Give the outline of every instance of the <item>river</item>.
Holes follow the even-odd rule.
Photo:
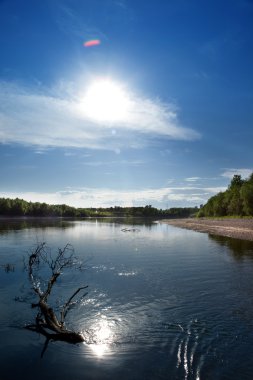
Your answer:
[[[253,243],[205,234],[178,228],[165,224],[137,221],[129,223],[123,220],[106,219],[102,220],[89,219],[79,221],[43,220],[0,221],[0,372],[0,380],[27,379],[95,380],[173,379],[197,380],[220,379],[252,379],[253,367]],[[22,261],[29,251],[43,240],[54,251],[68,243],[74,247],[76,255],[84,262],[85,269],[63,273],[53,291],[52,299],[59,307],[79,286],[88,285],[88,294],[68,314],[67,325],[84,334],[85,342],[75,345],[62,342],[50,342],[42,358],[40,357],[46,338],[23,328],[27,324],[33,322],[37,312],[29,306],[34,299]]]

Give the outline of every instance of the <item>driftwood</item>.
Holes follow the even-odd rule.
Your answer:
[[[48,299],[51,293],[53,287],[64,269],[67,268],[80,266],[74,254],[74,251],[71,245],[67,244],[63,249],[58,249],[58,255],[54,258],[52,257],[51,252],[47,247],[45,243],[40,243],[29,255],[26,265],[26,269],[28,270],[29,280],[32,286],[32,289],[38,298],[38,302],[32,304],[32,308],[38,308],[38,312],[34,324],[26,325],[26,329],[39,333],[46,337],[46,342],[42,353],[42,357],[50,340],[64,341],[70,343],[79,343],[85,341],[81,333],[67,329],[65,325],[65,319],[68,312],[76,302],[72,301],[81,290],[88,288],[85,286],[79,287],[69,298],[61,308],[58,318],[52,307],[49,306]],[[41,289],[41,281],[39,273],[44,264],[50,270],[51,276],[46,282],[43,289]],[[86,293],[81,297],[85,297]]]
[[[137,232],[141,231],[137,228],[124,228],[120,230],[123,232]]]

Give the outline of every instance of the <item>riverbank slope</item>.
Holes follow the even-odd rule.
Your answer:
[[[200,232],[205,232],[217,235],[230,237],[238,239],[253,241],[253,218],[247,219],[222,219],[190,218],[185,219],[164,219],[159,221],[159,223],[166,223],[177,227],[184,228]]]

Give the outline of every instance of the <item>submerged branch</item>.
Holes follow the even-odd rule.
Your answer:
[[[88,288],[88,286],[85,286],[78,288],[68,300],[63,306],[61,313],[61,322],[62,326],[64,324],[64,320],[70,308],[72,299],[82,290]],[[83,297],[88,294],[86,293],[81,297]]]
[[[70,308],[73,304],[71,301],[79,292],[88,287],[86,286],[79,287],[71,296],[63,306],[60,315],[60,320],[58,319],[56,314],[52,307],[49,306],[48,299],[55,284],[63,269],[75,266],[76,260],[72,246],[68,244],[63,249],[59,249],[56,258],[52,258],[51,251],[48,250],[45,243],[41,243],[36,248],[29,256],[27,266],[29,278],[32,288],[32,289],[38,298],[38,302],[32,304],[32,308],[38,308],[39,310],[36,319],[36,323],[31,325],[26,326],[27,329],[41,334],[47,338],[47,340],[42,354],[44,354],[49,340],[58,340],[70,343],[79,343],[85,341],[81,333],[70,330],[67,329],[64,324],[65,318]],[[51,276],[46,284],[45,290],[40,289],[40,280],[39,273],[43,265],[46,265],[51,272]],[[48,332],[49,329],[52,332]],[[86,292],[83,296],[87,294]]]

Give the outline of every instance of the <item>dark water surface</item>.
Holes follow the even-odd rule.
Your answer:
[[[0,380],[22,379],[88,379],[129,379],[215,379],[244,380],[253,378],[253,243],[224,238],[173,227],[165,224],[143,223],[135,225],[136,231],[121,231],[132,226],[123,222],[108,220],[104,221],[89,220],[83,221],[6,222],[0,221]],[[69,326],[83,332],[85,343],[76,345],[59,342],[50,343],[42,360],[40,356],[46,338],[22,328],[26,323],[32,322],[36,313],[30,306],[30,291],[26,273],[23,269],[23,256],[38,241],[46,241],[51,248],[63,247],[67,242],[73,245],[78,256],[86,261],[86,271],[62,274],[52,297],[63,303],[77,287],[89,284],[89,293],[78,306],[69,313],[67,321]],[[14,301],[17,296],[23,302]]]

